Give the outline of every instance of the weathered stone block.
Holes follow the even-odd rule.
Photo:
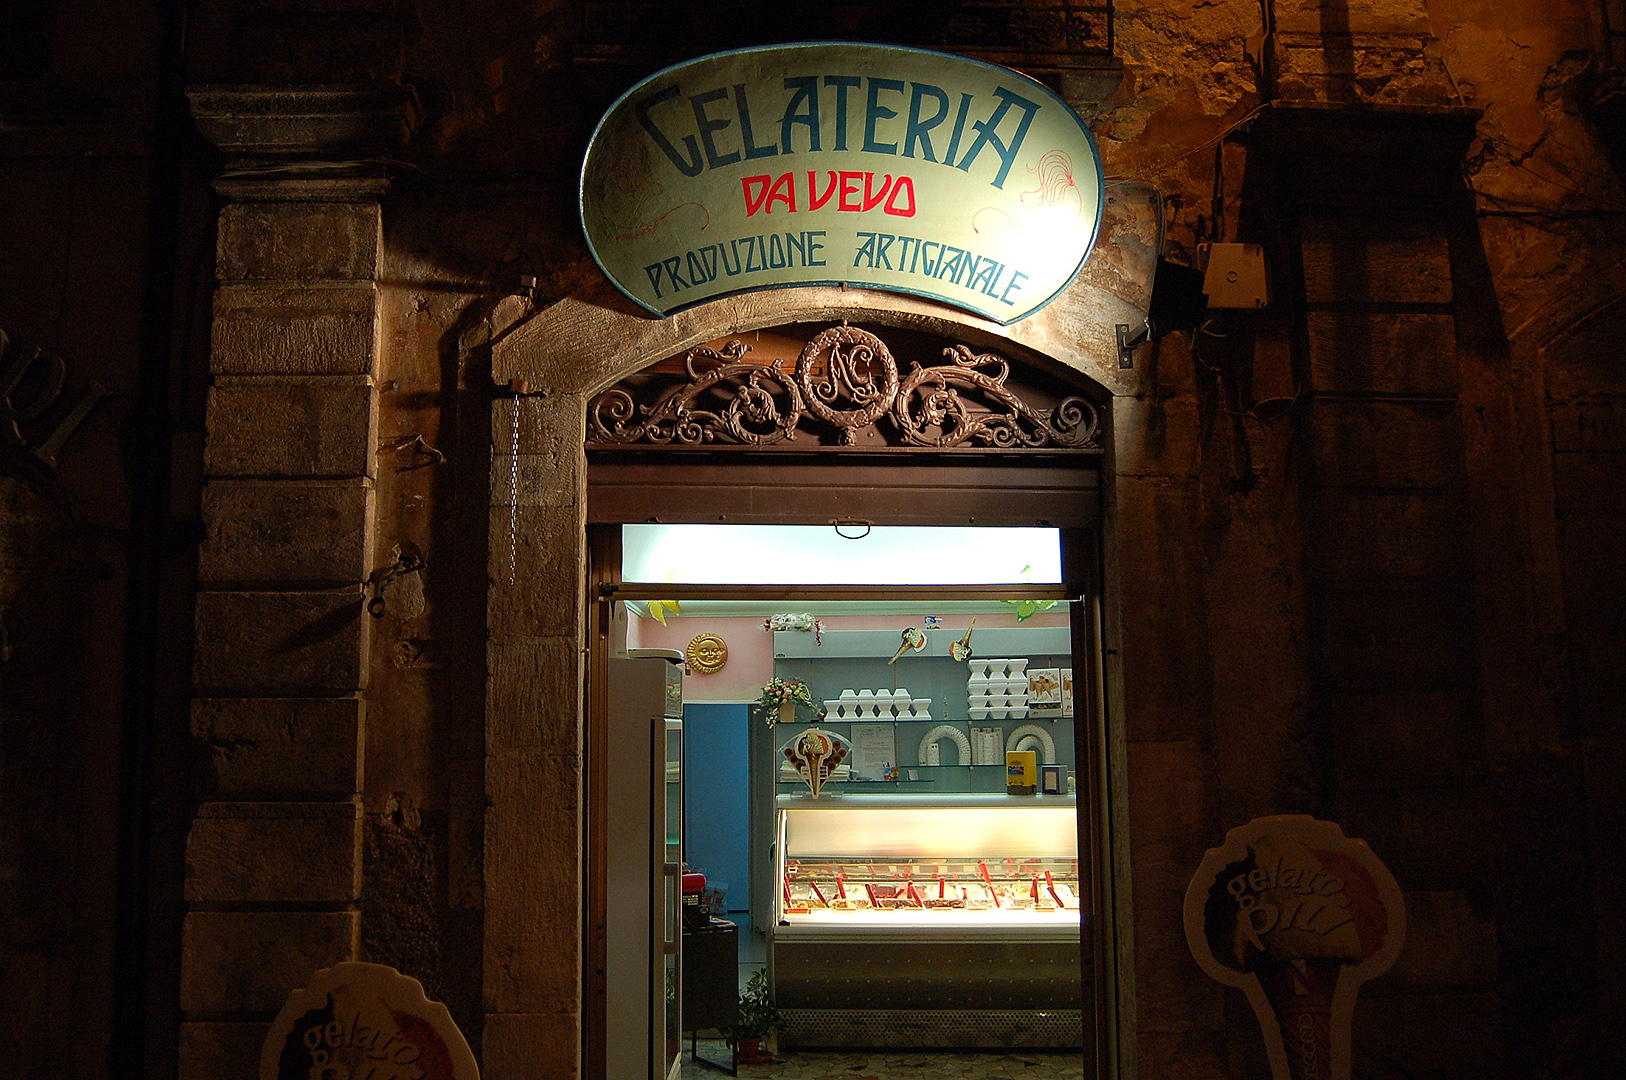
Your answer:
[[[1137,1028],[1142,1031],[1216,1030],[1224,1026],[1223,986],[1203,975],[1193,958],[1183,928],[1183,896],[1197,861],[1137,864],[1134,873],[1134,921],[1137,1004]],[[1209,836],[1204,847],[1219,842],[1218,837]]]
[[[372,620],[364,616],[362,588],[307,592],[203,592],[198,595],[193,684],[201,690],[311,690],[352,691],[365,686],[365,658]]]
[[[1388,866],[1404,892],[1488,889],[1501,870],[1508,833],[1506,823],[1497,819],[1496,808],[1504,802],[1488,782],[1408,787],[1340,789],[1334,819],[1341,824],[1347,836],[1366,841],[1376,855]]]
[[[1216,810],[1214,760],[1196,741],[1172,742],[1131,742],[1128,747],[1131,853],[1134,863],[1183,863],[1193,867],[1221,833]]]
[[[216,270],[221,281],[268,280],[361,280],[378,276],[382,243],[380,207],[375,203],[272,202],[231,204],[223,208],[219,219]]]
[[[1471,576],[1467,507],[1463,491],[1397,492],[1325,489],[1310,498],[1311,515],[1305,527],[1310,539],[1309,571],[1315,576],[1326,580],[1369,581],[1467,579]]]
[[[376,375],[378,346],[377,291],[371,281],[360,284],[320,287],[223,286],[215,295],[211,370],[218,374],[345,375]]]
[[[1496,993],[1382,994],[1380,982],[1368,985],[1358,997],[1353,1022],[1353,1053],[1356,1075],[1487,1077],[1505,1072],[1504,1003]]]
[[[1422,0],[1367,0],[1348,5],[1349,10],[1341,13],[1340,18],[1344,31],[1364,35],[1391,33],[1395,34],[1424,35],[1430,32],[1426,3]],[[1328,29],[1326,13],[1316,0],[1284,0],[1276,14],[1278,31],[1320,36]]]
[[[211,749],[219,796],[229,798],[278,797],[349,797],[359,792],[362,762],[364,702],[358,697],[312,699],[202,698],[192,702],[192,732]]]
[[[246,377],[219,380],[208,395],[206,469],[213,476],[353,477],[373,475],[373,444],[376,421],[376,397],[370,380],[364,377],[304,378]]]
[[[1420,584],[1389,587],[1329,587],[1323,591],[1322,653],[1327,674],[1334,687],[1357,690],[1436,690],[1473,685],[1478,675],[1478,654],[1472,593],[1467,585]]]
[[[584,494],[583,472],[571,464],[563,465],[552,455],[534,454],[497,454],[492,457],[490,473],[491,506],[504,508],[509,505],[567,507],[581,500]]]
[[[574,638],[580,633],[582,580],[585,569],[585,526],[579,505],[560,507],[540,506],[494,507],[490,509],[489,590],[489,630],[495,635]]]
[[[1302,250],[1306,297],[1309,302],[1449,303],[1453,297],[1448,239],[1443,224],[1407,218],[1379,220],[1366,217],[1310,219],[1304,225]]]
[[[1469,690],[1418,691],[1408,692],[1382,689],[1369,692],[1323,691],[1314,707],[1320,723],[1330,727],[1340,788],[1388,787],[1429,783],[1463,775],[1483,752],[1484,736]]]
[[[359,929],[359,912],[193,912],[186,915],[183,930],[180,1008],[188,1013],[276,1013],[293,989],[305,986],[313,972],[356,957]]]
[[[1581,278],[1570,278],[1574,290],[1564,308],[1572,312],[1586,311],[1577,320],[1573,314],[1563,320],[1568,325],[1547,340],[1540,351],[1546,393],[1554,400],[1595,400],[1604,395],[1616,397],[1626,395],[1626,365],[1620,364],[1620,327],[1626,315],[1626,296],[1603,282],[1614,280],[1612,276],[1601,276],[1588,288],[1581,287]]]
[[[1226,543],[1217,546],[1206,570],[1207,617],[1212,667],[1212,736],[1203,742],[1212,748],[1216,798],[1222,820],[1232,825],[1299,803],[1314,774],[1304,708],[1312,678],[1307,655],[1303,596],[1293,579],[1298,576],[1291,549],[1295,526],[1270,507],[1277,501],[1268,494],[1246,517],[1235,508]],[[1222,832],[1217,821],[1209,836]]]
[[[1554,483],[1557,508],[1561,515],[1588,515],[1626,518],[1626,454],[1606,453],[1554,453],[1553,458]]]
[[[257,1075],[260,1054],[271,1025],[265,1023],[206,1022],[180,1024],[178,1080],[243,1080]]]
[[[204,803],[189,833],[186,852],[185,900],[195,904],[267,902],[337,903],[353,901],[360,895],[360,804],[353,801],[334,803],[248,802]]]
[[[1621,553],[1626,550],[1626,519],[1573,515],[1560,522],[1560,542],[1565,574],[1563,587],[1569,639],[1574,709],[1586,735],[1612,735],[1619,732],[1620,703],[1626,692],[1626,627],[1620,614],[1626,610],[1626,574],[1621,573]]]
[[[579,1075],[579,1015],[574,1012],[551,1013],[489,1013],[485,1016],[482,1043],[482,1076],[489,1080],[536,1080],[543,1077],[568,1080]]]
[[[1626,399],[1609,398],[1600,400],[1570,401],[1555,401],[1548,403],[1555,451],[1566,452],[1616,453],[1626,450]]]
[[[1319,399],[1313,403],[1310,419],[1315,478],[1323,486],[1418,488],[1458,486],[1465,482],[1464,450],[1458,411],[1453,403]]]
[[[1456,395],[1460,385],[1455,338],[1455,319],[1447,315],[1370,313],[1356,311],[1312,312],[1306,317],[1312,387],[1322,391],[1399,393],[1423,395]]]
[[[1405,946],[1385,981],[1396,987],[1465,990],[1494,990],[1498,975],[1498,955],[1496,922],[1490,911],[1476,911],[1464,891],[1429,891],[1404,894],[1407,929]]]
[[[583,459],[582,447],[587,436],[586,417],[587,396],[577,393],[551,392],[496,399],[492,405],[492,438],[494,454],[502,455],[515,453],[543,455],[568,471],[570,461]]]
[[[1140,1076],[1177,1077],[1181,1080],[1231,1080],[1234,1074],[1229,1067],[1223,1037],[1212,1032],[1185,1030],[1165,1032],[1141,1030],[1135,1036]]]
[[[1159,398],[1114,397],[1112,401],[1114,468],[1118,476],[1152,476],[1196,478],[1202,462],[1201,422],[1195,397]]]
[[[372,484],[365,477],[339,481],[259,480],[213,480],[205,486],[201,507],[207,535],[199,553],[199,579],[206,582],[360,582],[369,576],[374,514]]]
[[[1203,589],[1202,508],[1193,483],[1125,477],[1116,484],[1116,494],[1127,732],[1134,741],[1172,741],[1192,738],[1207,730],[1210,717],[1211,666]]]
[[[566,754],[580,753],[581,743],[576,704],[581,696],[581,651],[572,639],[492,638],[487,644],[487,746],[494,751],[522,750]]]
[[[580,960],[577,866],[580,858],[579,814],[581,781],[579,756],[530,752],[487,756],[486,768],[487,809],[485,831],[485,914],[484,1003],[489,1012],[563,1013],[577,1008]]]

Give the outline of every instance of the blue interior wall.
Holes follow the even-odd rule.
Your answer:
[[[685,749],[685,796],[686,858],[691,866],[705,869],[709,883],[728,883],[727,908],[731,911],[745,911],[749,909],[750,887],[748,868],[749,808],[748,758],[749,706],[745,704],[686,703],[684,707]]]

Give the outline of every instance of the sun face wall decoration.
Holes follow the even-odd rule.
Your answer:
[[[704,632],[691,639],[685,650],[685,658],[692,669],[701,674],[713,674],[723,669],[727,663],[728,651],[726,642],[718,635]]]

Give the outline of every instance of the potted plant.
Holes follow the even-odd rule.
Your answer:
[[[739,1062],[751,1064],[764,1064],[773,1061],[772,1055],[762,1047],[762,1040],[778,1026],[780,1018],[765,971],[759,970],[751,978],[739,996],[737,1018],[735,1023],[724,1030],[725,1039],[730,1047],[736,1048]]]
[[[807,684],[799,678],[783,678],[776,676],[763,686],[757,706],[758,713],[769,726],[783,722],[794,721],[797,706],[804,706],[816,712],[818,707]]]

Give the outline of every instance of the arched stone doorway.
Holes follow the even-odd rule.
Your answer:
[[[584,678],[586,674],[588,410],[591,399],[629,374],[707,342],[784,323],[852,323],[922,332],[981,350],[1001,350],[1095,389],[1104,427],[1110,430],[1114,398],[1136,392],[1136,372],[1120,365],[1114,326],[1139,323],[1143,312],[1119,291],[1143,301],[1150,265],[1125,275],[1123,262],[1105,267],[1107,282],[1141,287],[1112,289],[1082,277],[1061,299],[1030,320],[1005,328],[924,301],[854,289],[815,287],[730,297],[656,322],[605,290],[557,302],[508,332],[493,348],[493,380],[514,392],[494,405],[486,743],[484,1055],[489,1069],[503,1062],[543,1058],[565,1069],[581,1060],[582,915]],[[1104,1075],[1116,1073],[1123,1005],[1134,1000],[1128,964],[1127,860],[1121,739],[1103,738],[1100,771],[1100,859],[1103,882],[1100,976]],[[1098,622],[1108,642],[1114,639],[1110,553]],[[1103,712],[1114,716],[1119,674],[1109,666],[1102,672]],[[1110,537],[1110,451],[1103,472],[1103,532]]]

